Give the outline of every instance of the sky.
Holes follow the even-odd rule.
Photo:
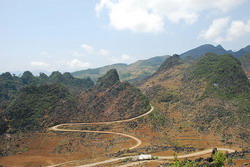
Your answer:
[[[10,72],[31,70],[29,71],[53,71],[70,72],[103,66],[118,63],[132,63],[138,60],[146,59],[157,56],[179,54],[191,49],[207,43],[215,45],[221,44],[226,49],[238,50],[250,44],[250,0],[0,0],[0,55],[1,61],[0,72],[10,71]]]

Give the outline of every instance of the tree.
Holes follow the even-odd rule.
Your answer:
[[[215,166],[216,167],[220,167],[224,166],[224,165],[226,158],[226,157],[224,153],[219,151],[220,152],[216,152],[213,156],[213,162]]]

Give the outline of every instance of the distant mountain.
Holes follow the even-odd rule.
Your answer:
[[[141,80],[142,79],[148,77],[157,71],[158,67],[163,63],[165,59],[169,57],[170,56],[157,56],[159,57],[155,57],[145,60],[140,60],[134,63],[128,65],[126,64],[122,64],[122,63],[110,65],[98,68],[84,70],[78,71],[72,73],[73,76],[79,78],[84,78],[88,77],[91,78],[95,83],[99,77],[105,74],[108,70],[113,69],[117,69],[119,75],[121,80],[124,81],[128,81],[134,83]],[[187,60],[185,61],[196,59],[206,54],[207,53],[213,53],[221,55],[224,54],[230,54],[237,58],[241,57],[245,55],[250,52],[250,45],[235,52],[231,50],[225,50],[221,45],[215,46],[214,46],[210,44],[206,44],[190,50],[181,54],[180,53],[180,58]]]
[[[235,52],[231,50],[226,50],[220,45],[216,46],[216,47],[210,44],[206,44],[190,50],[181,54],[180,55],[181,58],[184,58],[191,57],[195,59],[196,59],[206,54],[207,53],[224,54],[230,54],[237,58],[243,56],[248,53],[250,53],[250,45],[246,46],[248,47],[243,48],[238,51]]]
[[[78,71],[72,73],[73,76],[79,78],[84,78],[89,77],[94,81],[96,82],[98,78],[105,74],[108,70],[112,69],[116,69],[122,81],[132,81],[140,79],[150,75],[154,73],[161,64],[168,56],[157,56],[159,57],[155,57],[145,60],[140,60],[136,62],[129,65],[125,64],[115,64],[102,67],[93,69],[90,69]]]

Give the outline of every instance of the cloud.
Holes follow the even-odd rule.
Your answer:
[[[85,52],[86,53],[82,53],[78,51],[72,51],[72,55],[76,57],[83,57],[89,55],[91,56],[98,55],[106,56],[110,54],[110,51],[106,49],[94,47],[90,45],[86,44],[82,44],[81,47]]]
[[[129,61],[134,59],[130,56],[126,54],[124,54],[121,56],[121,60],[125,61]]]
[[[207,30],[204,30],[201,32],[199,37],[208,40],[210,40],[216,43],[227,42],[232,41],[248,33],[250,33],[250,19],[245,23],[242,21],[238,20],[234,21],[230,21],[230,17],[227,17],[223,18],[219,18],[214,20],[211,25]]]
[[[220,34],[224,31],[228,24],[230,17],[226,17],[224,18],[220,18],[213,20],[212,24],[210,26],[207,30],[203,30],[200,34],[200,37],[208,40],[213,40],[214,42],[222,40],[220,39]]]
[[[99,49],[98,53],[101,55],[105,56],[110,54],[110,51],[105,49]]]
[[[135,60],[134,59],[134,58],[126,54],[122,54],[121,56],[117,58],[118,57],[113,57],[111,58],[112,62],[119,63],[123,62],[128,63]]]
[[[83,53],[81,53],[77,51],[72,51],[71,54],[75,57],[84,57],[87,56]]]
[[[235,39],[248,33],[250,33],[250,18],[247,23],[245,23],[242,21],[233,21],[231,24],[231,25],[227,31],[227,35],[226,40],[229,41],[233,41]]]
[[[31,64],[31,66],[40,67],[46,67],[50,65],[44,62],[38,61],[33,61],[29,64]]]
[[[80,68],[78,67],[82,68],[85,68],[90,67],[90,63],[86,62],[83,62],[77,59],[75,59],[71,60],[71,61],[67,63],[71,68]]]
[[[183,1],[179,0],[139,0],[121,0],[117,1],[107,0],[100,0],[96,5],[95,9],[98,17],[106,8],[108,12],[109,22],[110,26],[118,30],[131,30],[132,32],[153,33],[159,33],[164,31],[165,23],[165,19],[173,23],[178,23],[183,20],[186,24],[191,24],[195,23],[198,19],[201,12],[206,11],[215,11],[226,12],[230,10],[236,6],[242,4],[245,0],[187,0]]]
[[[82,48],[88,53],[92,53],[94,49],[93,48],[92,46],[86,44],[82,44],[81,47]]]

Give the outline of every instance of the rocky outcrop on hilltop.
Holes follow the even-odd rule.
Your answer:
[[[124,119],[134,117],[146,112],[149,108],[149,102],[145,96],[141,93],[139,89],[136,88],[127,82],[123,83],[120,82],[119,77],[116,70],[112,69],[113,70],[108,71],[106,75],[98,79],[97,83],[93,89],[85,92],[82,92],[80,96],[80,110],[84,112],[78,116],[84,119],[89,122],[96,121],[108,121]]]

